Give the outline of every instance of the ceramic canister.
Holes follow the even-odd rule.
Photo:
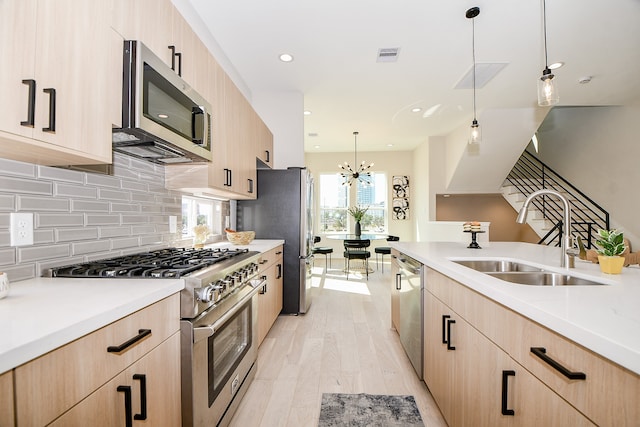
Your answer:
[[[8,275],[4,272],[0,272],[0,299],[1,299],[8,295],[9,291],[9,282]]]

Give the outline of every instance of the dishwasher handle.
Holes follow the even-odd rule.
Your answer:
[[[412,259],[401,254],[400,256],[391,255],[397,262],[399,267],[412,273],[417,275],[421,273],[422,264]]]

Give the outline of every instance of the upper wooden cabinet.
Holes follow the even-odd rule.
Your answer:
[[[256,116],[255,125],[256,129],[257,149],[256,157],[262,161],[266,165],[270,168],[273,168],[274,153],[273,152],[273,136],[270,130],[257,114]]]
[[[0,146],[2,157],[16,160],[48,165],[88,164],[111,163],[111,120],[116,110],[115,102],[120,102],[120,94],[114,95],[111,86],[120,67],[112,62],[115,44],[122,43],[108,25],[109,2],[70,0],[51,1],[37,0],[7,0],[0,2],[0,55],[7,64],[0,68],[0,89],[2,96],[0,107]]]

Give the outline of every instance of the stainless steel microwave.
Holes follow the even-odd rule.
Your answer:
[[[211,106],[206,100],[195,92],[183,79],[139,41],[124,41],[122,127],[113,130],[112,138],[113,150],[159,164],[207,162],[212,160],[211,123]]]

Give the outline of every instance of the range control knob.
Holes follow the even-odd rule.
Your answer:
[[[219,293],[218,287],[212,285],[208,285],[201,288],[196,289],[195,291],[197,299],[201,301],[206,303],[210,302],[215,301]]]

